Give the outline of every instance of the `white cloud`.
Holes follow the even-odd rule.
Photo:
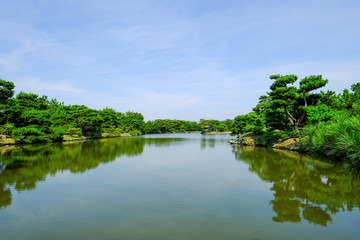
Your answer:
[[[72,80],[63,80],[56,82],[51,82],[43,81],[39,79],[35,78],[27,78],[25,79],[19,79],[14,81],[16,86],[16,90],[19,91],[29,92],[36,93],[42,93],[47,95],[51,98],[52,94],[53,95],[63,94],[71,96],[86,94],[86,91],[75,87]]]

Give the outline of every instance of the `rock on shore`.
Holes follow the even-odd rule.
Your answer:
[[[244,137],[244,136],[239,135],[236,139],[232,140],[229,140],[230,144],[234,144],[252,146],[259,146],[268,147],[293,151],[300,151],[299,143],[299,139],[297,138],[292,138],[288,137],[282,138],[274,136],[270,137],[265,137],[261,135],[248,135]]]

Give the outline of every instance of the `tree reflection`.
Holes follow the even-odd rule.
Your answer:
[[[37,182],[45,180],[47,175],[54,175],[59,172],[68,171],[75,173],[81,173],[95,168],[100,164],[104,164],[113,161],[120,156],[133,157],[142,154],[145,145],[164,146],[169,146],[172,141],[182,141],[181,139],[159,138],[155,139],[145,138],[117,138],[115,139],[105,139],[81,142],[34,145],[27,145],[20,147],[13,147],[13,149],[2,149],[0,163],[0,209],[11,205],[12,198],[11,189],[12,187],[19,192],[27,190],[33,190],[36,186]]]
[[[215,148],[216,139],[214,138],[201,138],[200,148],[203,149],[205,149],[207,147],[211,148]]]
[[[266,148],[239,147],[233,146],[233,152],[238,160],[245,162],[249,165],[249,170],[256,173],[263,180],[273,184],[270,190],[274,192],[274,200],[270,201],[273,211],[277,214],[273,218],[273,222],[299,222],[303,219],[311,223],[325,226],[332,221],[332,216],[340,211],[352,211],[355,207],[359,209],[360,201],[360,186],[359,181],[341,173],[339,168],[333,166],[322,162],[314,161],[305,156],[300,154]]]

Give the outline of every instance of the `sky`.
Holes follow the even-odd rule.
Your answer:
[[[134,111],[142,113],[147,121],[162,118],[197,121],[201,118],[223,120],[247,113],[256,105],[260,96],[267,93],[272,82],[268,77],[273,74],[296,74],[300,79],[306,76],[322,74],[330,82],[322,90],[334,90],[338,93],[359,81],[360,61],[360,1],[336,0],[313,0],[309,1],[273,0],[232,1],[228,0],[129,0],[51,0],[0,0],[0,79],[14,82],[16,94],[22,91],[44,95],[68,105],[85,105],[96,110],[109,107],[121,112]]]

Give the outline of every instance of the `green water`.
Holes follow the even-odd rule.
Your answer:
[[[8,149],[2,148],[0,157],[0,238],[5,240],[40,239],[197,239],[360,239],[360,183],[338,172],[342,169],[314,161],[303,155],[263,148],[239,148],[228,145],[229,136],[190,134],[170,134],[128,138],[118,138],[62,144],[32,145]]]

